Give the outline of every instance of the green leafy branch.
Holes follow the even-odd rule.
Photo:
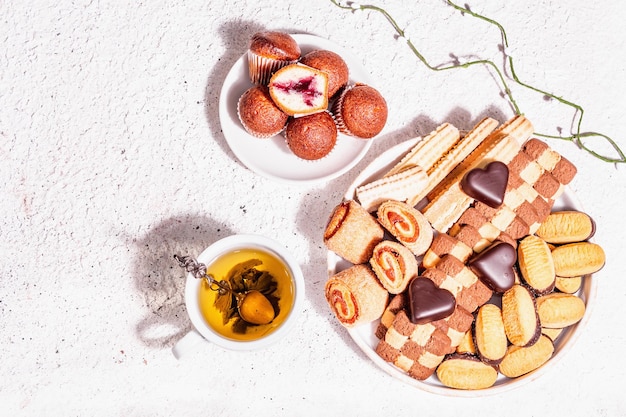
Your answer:
[[[573,108],[575,112],[574,118],[578,115],[575,132],[569,136],[558,136],[539,133],[534,133],[538,136],[551,139],[558,139],[572,142],[586,152],[603,161],[611,163],[626,163],[626,157],[616,142],[607,135],[596,132],[581,132],[584,109],[579,105],[554,94],[525,83],[521,81],[516,73],[512,57],[505,52],[508,47],[508,38],[504,27],[496,21],[480,14],[474,12],[468,8],[460,6],[451,1],[446,0],[447,4],[459,11],[484,21],[497,27],[501,34],[505,48],[503,52],[508,63],[513,81],[519,85],[553,99],[560,103]],[[517,115],[522,113],[516,101],[501,69],[490,60],[482,59],[440,66],[433,66],[419,51],[410,39],[406,38],[404,30],[398,24],[394,18],[383,8],[367,4],[363,5],[352,2],[342,4],[337,0],[329,0],[336,6],[340,8],[353,11],[360,10],[370,10],[381,14],[391,24],[398,36],[404,39],[411,50],[420,61],[429,69],[435,71],[444,71],[452,69],[465,68],[476,66],[487,66],[494,70],[502,85],[504,92]],[[583,138],[597,138],[604,139],[617,153],[618,157],[612,157],[600,154],[584,144]]]

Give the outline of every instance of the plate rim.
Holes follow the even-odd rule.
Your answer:
[[[579,292],[584,293],[586,312],[581,320],[568,328],[560,335],[555,348],[555,352],[548,362],[539,368],[527,374],[514,379],[506,378],[499,374],[498,379],[506,381],[491,387],[479,390],[463,390],[447,387],[438,382],[433,384],[434,375],[423,381],[418,380],[411,377],[399,368],[383,360],[367,342],[362,335],[362,331],[369,326],[371,334],[379,320],[353,328],[344,327],[353,341],[364,354],[379,368],[391,376],[405,383],[430,393],[452,397],[482,397],[494,395],[519,388],[537,379],[550,370],[569,351],[579,338],[582,330],[587,324],[590,319],[597,294],[597,281],[592,274],[584,277],[583,284]],[[401,158],[407,152],[422,138],[416,137],[399,143],[385,150],[367,165],[348,187],[343,199],[354,199],[356,188],[368,179],[372,179]],[[560,204],[576,210],[584,210],[580,202],[569,186],[565,186],[563,196],[556,200],[560,203],[564,199],[570,200]],[[346,262],[333,252],[328,249],[327,258],[328,278],[338,271],[337,266],[342,262]]]
[[[235,128],[229,115],[228,96],[238,81],[245,82],[245,80],[239,80],[236,76],[237,71],[245,70],[247,57],[246,51],[233,63],[227,74],[221,88],[218,103],[219,120],[222,133],[229,147],[239,161],[248,169],[261,176],[281,183],[293,185],[313,185],[323,183],[339,177],[349,171],[360,162],[369,150],[375,138],[365,139],[354,138],[338,132],[338,140],[349,141],[362,146],[349,162],[340,165],[335,169],[327,169],[325,173],[316,176],[313,172],[305,178],[294,178],[275,174],[263,169],[241,150],[239,145],[232,136],[231,125]],[[311,48],[328,49],[339,53],[349,66],[351,75],[350,82],[360,82],[372,85],[372,80],[370,76],[354,54],[342,46],[330,40],[316,35],[301,33],[290,33],[299,45]],[[323,160],[311,161],[301,159],[293,155],[293,163],[300,168],[305,168]],[[252,140],[272,140],[272,138],[266,139],[258,139],[248,135]],[[357,79],[351,78],[356,71]],[[245,131],[236,133],[247,134]],[[250,81],[248,86],[253,87]],[[332,152],[337,151],[336,147]]]

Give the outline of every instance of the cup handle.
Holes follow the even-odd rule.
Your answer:
[[[199,350],[198,347],[201,343],[205,343],[206,341],[202,335],[194,329],[193,329],[184,336],[173,346],[172,351],[175,358],[180,360],[196,351],[197,352]]]

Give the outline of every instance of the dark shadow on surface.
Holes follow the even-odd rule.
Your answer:
[[[156,348],[171,347],[193,327],[187,315],[184,296],[185,290],[186,273],[173,258],[173,254],[197,256],[207,247],[219,239],[231,235],[232,231],[221,224],[208,217],[189,214],[164,220],[146,233],[143,237],[127,242],[129,247],[135,247],[135,260],[132,273],[138,293],[143,296],[147,311],[145,316],[136,326],[137,337],[147,346]]]

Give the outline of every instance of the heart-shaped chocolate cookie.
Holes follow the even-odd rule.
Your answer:
[[[515,281],[515,274],[513,267],[517,260],[517,251],[511,244],[504,242],[498,242],[493,244],[488,248],[469,261],[468,266],[479,278],[483,283],[496,293],[504,293],[514,285]]]
[[[412,279],[408,286],[409,316],[412,323],[419,324],[423,324],[447,317],[453,313],[456,306],[456,300],[454,296],[450,291],[439,288],[428,278],[418,276]]]
[[[488,164],[484,169],[478,168],[469,171],[462,179],[460,185],[462,190],[469,196],[494,208],[499,207],[503,202],[509,175],[509,171],[507,165],[499,161],[495,161]]]

